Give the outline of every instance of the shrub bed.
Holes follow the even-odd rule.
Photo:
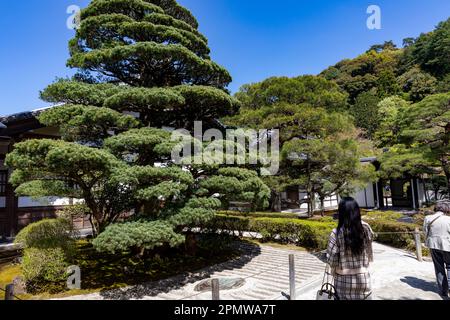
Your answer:
[[[20,244],[26,249],[31,248],[45,249],[60,248],[67,254],[72,254],[75,248],[75,243],[74,238],[75,232],[70,220],[61,218],[57,219],[49,219],[40,221],[29,225],[20,231],[20,232],[15,239],[15,243]]]
[[[363,218],[372,228],[377,233],[381,233],[377,236],[376,241],[384,244],[398,248],[405,249],[412,251],[416,250],[414,235],[412,233],[417,228],[422,231],[423,223],[423,217],[421,214],[414,216],[414,223],[409,223],[399,222],[398,220],[405,216],[401,213],[393,211],[373,211],[365,214]],[[424,255],[428,255],[428,250],[424,248]],[[423,242],[425,237],[426,236],[422,235]],[[392,234],[382,234],[384,233],[394,233]],[[402,232],[406,232],[403,235]]]
[[[291,213],[269,212],[250,212],[228,211],[221,211],[220,210],[219,215],[232,217],[236,217],[257,218],[277,218],[294,219],[298,218],[298,215]]]
[[[263,241],[270,241],[294,244],[311,249],[323,250],[326,249],[327,243],[332,230],[337,226],[335,222],[325,221],[327,222],[284,218],[274,218],[266,217],[258,218],[242,216],[235,216],[219,214],[213,220],[203,227],[203,229],[212,232],[237,232],[241,237],[246,232],[255,233],[254,237],[257,238],[257,234],[261,235]]]
[[[25,281],[27,292],[32,294],[45,292],[56,293],[64,290],[67,277],[66,269],[68,265],[66,261],[66,256],[62,248],[48,249],[27,248],[24,252],[22,267],[23,274]]]
[[[308,248],[322,250],[326,248],[327,242],[332,229],[336,227],[337,223],[330,217],[316,217],[306,220],[298,219],[295,214],[273,213],[258,212],[254,213],[246,213],[225,211],[219,213],[214,220],[209,223],[205,228],[212,232],[222,231],[220,232],[235,231],[241,236],[246,232],[257,233],[263,236],[263,241],[273,241],[294,244]],[[414,236],[410,232],[414,232],[417,227],[423,227],[418,223],[410,224],[397,221],[404,215],[402,213],[391,211],[363,211],[363,218],[372,228],[375,233],[381,233],[377,236],[376,241],[393,247],[415,251],[415,245]],[[424,247],[424,256],[429,252]],[[395,232],[396,234],[383,234],[383,233]],[[398,234],[399,232],[409,232],[404,234]]]
[[[336,227],[336,223],[323,222],[295,219],[287,219],[259,218],[253,220],[251,224],[252,231],[259,232],[263,237],[263,241],[280,241],[284,243],[293,243],[307,248],[323,250],[327,248],[329,237],[332,231]]]
[[[60,218],[58,219],[44,220],[30,225],[23,229],[16,238],[15,242],[22,245],[24,249],[24,253],[22,269],[28,293],[52,292],[56,292],[61,291],[64,287],[67,276],[66,270],[74,256],[75,250],[74,232],[70,221]]]
[[[414,238],[413,234],[407,234],[410,232],[414,232],[417,226],[412,224],[402,223],[393,221],[385,220],[371,220],[367,221],[370,225],[375,233],[381,233],[376,237],[376,241],[384,244],[392,246],[398,248],[407,248],[415,245]],[[385,233],[389,233],[392,232],[396,234],[382,234]],[[407,232],[404,234],[398,233],[400,232]]]

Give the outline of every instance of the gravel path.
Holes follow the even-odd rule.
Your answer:
[[[289,275],[288,262],[290,253],[295,255],[297,282],[297,286],[301,287],[322,273],[324,265],[318,256],[303,251],[281,249],[268,246],[260,246],[249,244],[238,244],[244,254],[238,259],[230,261],[212,267],[206,268],[195,273],[186,274],[165,280],[131,287],[125,289],[67,298],[71,300],[91,300],[108,299],[121,300],[125,299],[158,300],[211,300],[211,292],[200,293],[195,291],[196,285],[203,280],[214,278],[226,278],[233,279],[240,278],[245,280],[245,284],[237,289],[221,291],[221,299],[228,300],[272,300],[289,293]]]

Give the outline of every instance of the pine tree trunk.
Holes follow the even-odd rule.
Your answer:
[[[448,192],[447,196],[450,197],[450,172],[446,172],[445,175],[446,173],[447,183],[447,194]]]
[[[427,207],[430,203],[430,200],[428,192],[427,185],[424,178],[423,177],[422,175],[420,178],[422,182],[424,190],[425,200],[427,204]]]
[[[325,199],[322,197],[320,197],[321,212],[321,216],[323,217],[325,216],[325,212],[324,201]]]
[[[272,189],[270,203],[270,207],[272,212],[277,212],[281,211],[281,209],[279,205],[280,195],[279,193],[273,190]]]
[[[313,217],[314,216],[315,208],[315,196],[314,192],[309,191],[308,194],[309,192],[308,198],[309,196],[309,211],[308,213],[309,217]]]
[[[186,235],[186,240],[185,245],[186,253],[191,256],[196,256],[198,248],[197,243],[196,235],[194,233],[190,232]]]
[[[99,235],[97,223],[96,225],[95,219],[93,219],[93,217],[92,213],[89,217],[89,221],[91,225],[92,233],[93,238],[95,238]]]

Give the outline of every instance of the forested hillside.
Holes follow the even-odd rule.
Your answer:
[[[372,46],[368,51],[356,58],[344,60],[322,72],[321,75],[327,79],[336,82],[349,96],[348,107],[351,114],[355,117],[357,125],[366,130],[366,136],[373,139],[382,121],[381,106],[386,104],[379,104],[384,99],[396,95],[408,102],[416,103],[431,95],[450,91],[450,18],[446,21],[440,23],[434,31],[422,34],[417,38],[408,38],[404,40],[402,48],[398,48],[392,41],[388,41],[383,44]]]
[[[345,154],[352,154],[354,160],[363,157],[377,155],[382,164],[378,175],[386,179],[407,176],[418,176],[427,177],[434,190],[439,189],[444,195],[448,190],[450,175],[450,19],[438,24],[434,31],[412,38],[405,39],[401,47],[390,41],[372,47],[356,58],[343,60],[325,70],[317,76],[273,77],[258,83],[244,85],[235,96],[242,103],[239,114],[227,119],[228,123],[238,126],[260,128],[280,128],[283,150],[283,165],[278,178],[267,182],[279,189],[296,184],[316,186],[327,185],[326,189],[333,192],[351,188],[373,175],[367,172],[363,174],[357,169],[348,173],[347,177],[339,171],[355,162],[342,165],[343,157],[335,153],[339,144]],[[329,125],[346,127],[339,131],[325,130]],[[289,162],[292,153],[302,155],[293,163]],[[300,166],[293,176],[289,171],[296,165]],[[312,170],[311,160],[317,161],[317,166]],[[291,144],[304,143],[295,150]],[[358,147],[350,151],[348,147],[356,143]],[[313,172],[317,174],[320,182],[314,181]],[[335,167],[330,164],[332,158],[336,158]],[[344,188],[340,184],[343,180],[347,180]],[[343,147],[342,141],[351,142]],[[324,168],[333,170],[326,174]],[[315,151],[308,153],[309,148]]]

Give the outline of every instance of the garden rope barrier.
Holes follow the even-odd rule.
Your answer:
[[[3,291],[5,294],[5,299],[6,297],[7,291],[5,289],[1,288],[0,287],[0,291]],[[19,300],[23,300],[17,297],[17,296],[13,294],[12,296],[16,299]]]

